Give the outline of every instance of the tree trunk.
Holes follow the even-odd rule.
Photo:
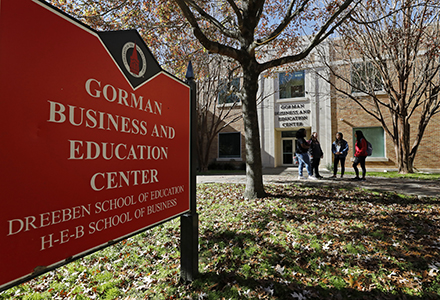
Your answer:
[[[397,160],[398,169],[401,174],[413,173],[413,162],[414,160],[410,158],[410,126],[408,122],[405,118],[405,115],[397,116],[398,120],[397,124],[398,128],[397,132],[398,134],[398,139],[397,145],[395,141],[395,148]]]
[[[199,142],[199,150],[198,154],[199,166],[199,170],[200,172],[204,172],[208,171],[209,163],[209,157],[210,151],[212,144],[212,139],[207,137],[205,141],[205,139],[200,139]]]
[[[199,161],[199,171],[203,173],[204,172],[208,171],[208,161],[206,157],[204,156],[206,155],[200,155],[199,153],[198,157]]]
[[[256,98],[258,87],[258,74],[252,66],[252,64],[243,65],[243,82],[244,96],[242,100],[242,110],[245,134],[246,164],[246,186],[244,194],[244,199],[251,199],[264,197],[266,194],[264,190],[262,172],[261,151],[258,120]]]

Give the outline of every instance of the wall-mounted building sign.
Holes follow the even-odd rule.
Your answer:
[[[276,105],[275,114],[275,128],[283,128],[306,127],[311,127],[311,107],[310,102],[293,102],[291,103],[281,103]]]
[[[189,138],[190,130],[189,87],[162,70],[136,31],[110,32],[97,32],[72,19],[43,1],[35,0],[2,0],[0,14],[0,67],[1,113],[0,182],[1,187],[0,232],[0,256],[2,268],[0,275],[0,291],[47,270],[181,214],[189,210]]]

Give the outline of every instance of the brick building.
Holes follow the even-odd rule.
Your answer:
[[[350,150],[346,162],[346,169],[350,171],[354,152],[354,143],[353,139],[355,130],[362,130],[366,138],[373,144],[374,150],[373,155],[366,159],[367,170],[375,170],[380,171],[397,169],[394,145],[392,139],[381,126],[380,122],[364,111],[350,99],[336,92],[330,83],[343,84],[332,77],[322,64],[321,67],[309,67],[293,72],[284,71],[271,76],[260,76],[259,91],[262,100],[258,106],[261,147],[263,168],[284,167],[294,166],[293,155],[295,147],[295,134],[298,129],[305,128],[308,138],[315,130],[318,134],[325,157],[321,161],[321,168],[328,168],[332,165],[333,157],[331,151],[331,146],[337,132],[342,132],[350,146]],[[218,136],[213,145],[210,157],[212,162],[241,164],[245,161],[243,122],[238,121],[225,128]],[[440,136],[439,131],[440,113],[431,119],[417,153],[414,165],[415,171],[440,171]],[[386,100],[387,96],[385,92],[378,90],[377,95]],[[411,136],[415,135],[416,124],[411,124]],[[235,109],[240,110],[242,105],[238,104]],[[350,72],[350,67],[346,66],[346,72]],[[219,102],[218,106],[226,105]]]

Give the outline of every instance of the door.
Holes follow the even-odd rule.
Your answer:
[[[293,158],[294,152],[294,148],[295,142],[294,144],[294,139],[282,139],[282,165],[290,165],[290,166],[294,165]]]

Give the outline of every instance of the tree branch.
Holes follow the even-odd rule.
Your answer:
[[[192,0],[187,0],[181,1],[179,0],[175,2],[183,2],[187,3],[192,7],[199,13],[201,17],[218,29],[224,36],[229,37],[234,39],[238,39],[240,34],[236,31],[227,29],[223,24],[209,14]]]
[[[261,46],[266,44],[270,42],[274,39],[278,37],[286,28],[294,18],[294,17],[298,16],[301,12],[303,12],[306,6],[310,1],[311,0],[305,0],[301,3],[303,4],[297,8],[293,14],[292,13],[293,7],[296,1],[297,0],[291,0],[291,1],[288,8],[286,13],[282,21],[274,31],[269,35],[265,38],[260,40],[255,41],[253,47],[256,48],[257,46]]]
[[[193,32],[195,36],[205,48],[209,51],[213,53],[218,53],[238,60],[239,54],[237,50],[233,48],[211,40],[206,36],[200,27],[194,15],[187,5],[185,0],[175,0],[184,15],[193,28]]]
[[[334,30],[343,23],[357,6],[359,3],[358,1],[353,7],[349,9],[349,7],[355,0],[346,0],[331,17],[327,21],[321,28],[307,47],[302,51],[298,54],[284,57],[267,62],[260,65],[260,70],[261,72],[265,70],[285,64],[291,63],[299,61],[303,59],[318,45],[334,32]],[[338,17],[346,11],[345,15],[337,22],[333,24]],[[346,13],[347,8],[348,10]]]

